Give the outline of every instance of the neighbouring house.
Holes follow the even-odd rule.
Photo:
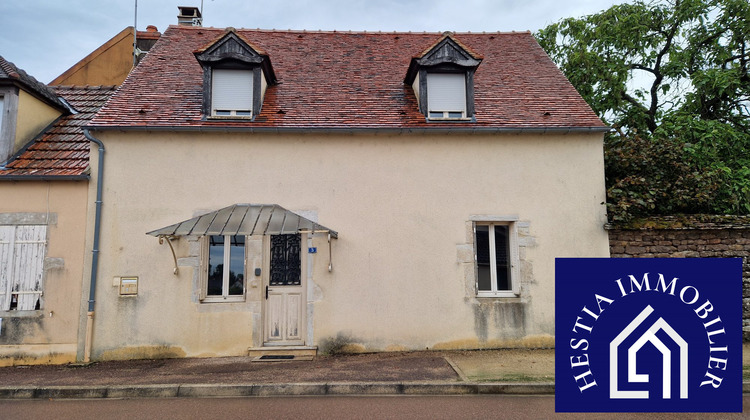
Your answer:
[[[87,218],[89,141],[84,138],[82,128],[114,92],[114,87],[47,87],[0,56],[0,195],[0,366],[25,363],[62,363],[76,361],[78,352],[80,326],[86,315],[82,285]]]
[[[93,153],[89,197],[101,182],[101,228],[95,228],[93,199],[89,201],[88,242],[100,238],[90,357],[96,360],[148,357],[215,356],[349,350],[451,349],[514,346],[554,346],[554,258],[559,257],[608,257],[602,140],[606,128],[528,33],[397,33],[246,30],[170,26],[87,128],[106,148],[104,167]]]
[[[73,85],[77,86],[96,85],[120,85],[125,79],[133,68],[145,55],[159,38],[160,34],[155,26],[149,25],[145,31],[134,31],[134,27],[127,27],[49,83],[50,86],[61,85]],[[136,47],[135,51],[136,55],[134,60],[134,41]]]

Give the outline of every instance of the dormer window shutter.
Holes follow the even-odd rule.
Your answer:
[[[431,117],[444,118],[448,118],[449,115],[437,116],[436,113],[448,113],[452,117],[464,118],[466,114],[466,81],[464,73],[428,73],[427,78],[427,91],[428,109]],[[457,113],[461,113],[461,115],[452,115]]]
[[[253,107],[253,70],[248,70],[214,69],[212,77],[212,115],[243,115],[243,113],[252,113]]]

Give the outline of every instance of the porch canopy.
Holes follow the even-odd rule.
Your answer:
[[[286,209],[276,204],[234,204],[234,205],[147,233],[149,235],[159,237],[182,236],[194,235],[198,236],[213,235],[267,235],[307,233],[328,233],[334,238],[338,237],[337,232]]]

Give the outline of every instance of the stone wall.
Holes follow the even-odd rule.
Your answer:
[[[667,217],[643,219],[626,224],[608,224],[611,258],[724,258],[739,257],[743,258],[743,332],[745,342],[750,340],[750,217],[746,216],[731,217],[727,216],[688,216],[680,217],[671,216]]]

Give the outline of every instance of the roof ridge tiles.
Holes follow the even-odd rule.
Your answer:
[[[446,31],[456,35],[465,35],[486,34],[501,35],[505,34],[509,35],[518,34],[532,34],[531,30],[523,30],[519,31],[515,30],[505,31],[500,30],[494,31],[461,31],[453,30],[449,31],[433,30],[414,31],[408,30],[399,30],[387,31],[379,30],[375,31],[371,30],[333,29],[307,29],[303,28],[299,29],[259,28],[225,27],[213,27],[177,25],[169,25],[168,29],[173,29],[197,31],[205,30],[218,31],[224,32],[229,28],[239,32],[265,32],[288,33],[320,33],[339,34],[343,33],[360,34],[427,34],[443,35]]]

